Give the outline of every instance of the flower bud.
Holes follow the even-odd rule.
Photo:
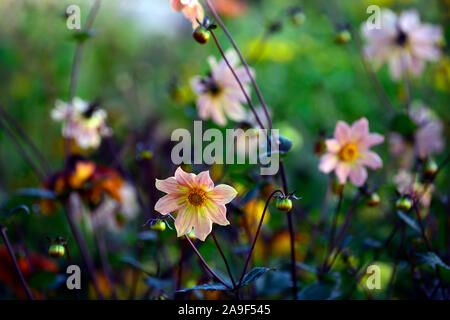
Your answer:
[[[289,9],[288,13],[289,13],[291,21],[294,25],[299,26],[304,24],[306,20],[306,16],[304,12],[301,7],[297,7],[297,6]]]
[[[334,41],[338,44],[345,44],[351,41],[352,37],[350,31],[346,29],[339,31],[336,35]]]
[[[200,25],[194,30],[193,35],[194,39],[199,43],[202,44],[206,44],[209,40],[211,36],[210,33],[205,26]]]
[[[412,206],[412,202],[410,198],[411,197],[406,196],[399,198],[396,202],[396,208],[401,211],[406,212],[410,210]]]
[[[438,166],[436,162],[433,160],[428,160],[425,164],[423,168],[423,175],[425,179],[429,180],[433,179],[438,170]]]
[[[379,205],[380,203],[380,196],[375,192],[374,192],[370,194],[366,202],[366,204],[370,207],[375,207]]]
[[[292,203],[291,199],[285,198],[281,198],[283,199],[277,199],[276,206],[277,209],[281,211],[287,211],[287,212],[291,210],[292,208]]]
[[[64,256],[65,254],[65,249],[64,245],[60,244],[52,244],[49,248],[48,252],[51,257],[55,258],[59,258]]]
[[[151,229],[155,231],[163,232],[166,228],[166,225],[164,221],[160,220],[158,220],[155,224],[151,226]]]
[[[189,238],[190,239],[193,241],[197,239],[197,236],[196,238],[193,228],[187,235]]]

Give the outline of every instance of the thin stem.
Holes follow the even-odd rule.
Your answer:
[[[34,300],[33,296],[20,269],[17,262],[13,249],[9,241],[8,237],[6,233],[6,229],[5,227],[0,225],[0,232],[10,257],[14,265],[16,271],[20,279],[22,285],[27,295],[29,300]]]
[[[332,264],[328,265],[328,262],[334,249],[337,247],[342,240],[344,236],[352,217],[354,210],[355,207],[358,201],[361,196],[361,192],[358,192],[353,201],[347,213],[342,227],[336,238],[333,242],[329,249],[327,256],[322,266],[322,272],[326,272],[331,268]],[[338,254],[340,253],[335,253]]]
[[[106,277],[107,283],[111,290],[112,296],[115,300],[118,300],[118,296],[112,275],[111,267],[108,260],[108,254],[102,231],[99,226],[99,229],[94,232],[94,236],[98,251],[103,271]]]
[[[265,215],[267,209],[270,201],[277,193],[279,193],[283,194],[284,193],[280,190],[274,190],[270,195],[267,200],[262,214],[260,220],[254,239],[252,243],[251,248],[247,257],[245,265],[238,284],[238,287],[240,287],[242,283],[242,281],[246,273],[252,254],[254,250],[255,245],[261,229]]]
[[[71,207],[69,203],[63,203],[66,212],[66,216],[75,239],[77,243],[80,250],[81,255],[84,261],[88,271],[90,277],[93,283],[93,285],[99,299],[103,300],[103,296],[100,290],[95,272],[95,268],[88,251],[86,243],[75,222],[73,217],[73,213]]]
[[[421,232],[421,234],[429,251],[433,251],[430,241],[427,235],[426,234],[425,228],[420,214],[420,210],[419,210],[416,202],[414,202],[413,205],[416,215],[419,225]]]
[[[291,280],[293,285],[292,290],[293,300],[297,300],[298,295],[296,271],[295,243],[295,234],[292,219],[292,215],[291,211],[286,213],[287,217],[289,231],[290,237],[290,247],[291,269]],[[280,174],[282,182],[284,193],[288,195],[288,190],[287,179],[286,177],[284,163],[282,158],[280,158]]]
[[[330,237],[329,241],[330,245],[331,246],[334,239],[336,230],[337,224],[338,219],[342,204],[343,200],[343,193],[344,185],[343,185],[340,191],[339,196],[338,203],[336,207],[336,209],[333,216],[332,228],[330,233]]]
[[[39,161],[47,176],[48,175],[49,175],[52,170],[51,170],[50,166],[40,151],[26,132],[14,118],[7,111],[1,104],[0,106],[0,111],[8,122],[10,124],[13,126],[17,133],[23,140],[31,149]]]
[[[403,224],[401,232],[401,240],[399,248],[396,255],[393,269],[389,282],[386,295],[386,299],[389,299],[391,295],[396,274],[401,253],[403,252],[405,242],[406,232],[406,226],[407,225]]]
[[[232,45],[236,51],[250,79],[255,90],[261,105],[263,109],[269,125],[269,128],[272,129],[272,123],[270,115],[268,109],[261,92],[254,78],[246,60],[245,59],[236,43],[220,17],[217,13],[214,7],[209,0],[205,0],[208,7],[215,19],[218,23],[230,41]]]
[[[214,278],[222,284],[229,289],[232,289],[229,284],[224,281],[220,276],[216,274],[213,270],[208,264],[205,260],[192,242],[190,238],[186,235],[185,234],[185,238],[188,242],[200,260],[202,264],[206,269],[213,277]],[[175,218],[171,215],[169,213],[169,217],[174,221],[175,221]]]
[[[232,73],[245,97],[246,101],[255,117],[256,120],[261,128],[261,129],[265,129],[265,128],[259,117],[253,104],[241,81],[237,75],[235,71],[228,60],[213,30],[209,30],[222,56],[228,67]]]
[[[84,46],[84,42],[78,42],[75,52],[72,68],[70,85],[69,98],[69,102],[73,101],[76,91],[78,82],[81,60],[82,55]],[[85,26],[84,31],[88,32],[92,26],[99,9],[102,0],[96,0],[96,1],[91,9]]]
[[[380,82],[377,76],[373,70],[371,66],[367,61],[364,55],[363,51],[363,43],[359,34],[357,30],[350,24],[350,29],[354,38],[355,38],[359,51],[361,58],[362,63],[371,83],[374,88],[377,95],[382,105],[387,106],[390,110],[395,112],[395,109],[391,102],[389,97],[386,92],[386,91]]]
[[[11,130],[7,125],[3,123],[1,117],[0,120],[0,126],[6,134],[8,136],[18,152],[22,157],[28,164],[41,182],[45,182],[45,173],[35,164],[33,160],[28,154],[26,150],[24,149]]]
[[[216,247],[217,247],[222,257],[226,267],[228,273],[233,285],[233,288],[236,288],[236,284],[234,278],[232,274],[231,269],[225,255],[218,242],[216,238],[214,230],[212,228],[211,234],[215,243]]]
[[[293,283],[292,292],[294,301],[295,300],[297,300],[298,295],[297,291],[298,292],[296,280],[296,267],[295,246],[295,241],[293,225],[292,218],[292,211],[290,211],[286,213],[288,222],[288,225],[290,237],[291,257],[291,278]]]
[[[176,289],[177,291],[180,290],[182,282],[183,265],[185,246],[185,241],[181,241],[180,247],[181,246],[180,252],[180,256],[178,266],[178,273],[176,285]]]

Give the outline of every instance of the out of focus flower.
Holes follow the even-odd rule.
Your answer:
[[[221,15],[228,17],[237,17],[241,16],[247,12],[248,6],[244,1],[238,0],[213,0],[210,2],[212,2],[217,12]]]
[[[260,221],[265,206],[265,202],[260,199],[254,198],[246,203],[243,208],[244,215],[243,218],[244,228],[247,228],[251,235],[255,234]],[[267,209],[263,223],[263,225],[268,223],[270,219],[270,213],[268,209]]]
[[[431,201],[433,189],[434,189],[432,185],[426,186],[418,181],[415,175],[405,170],[401,170],[393,177],[393,181],[399,194],[402,196],[408,196],[414,199],[419,200],[421,204],[425,207],[429,207]]]
[[[34,273],[43,271],[57,273],[59,268],[55,262],[43,255],[33,252],[28,253],[28,257],[22,250],[16,250],[16,259],[19,267],[25,279],[27,279]],[[0,282],[5,283],[19,299],[26,299],[26,294],[15,269],[6,247],[0,245]],[[32,294],[36,296],[36,292]]]
[[[220,225],[229,225],[226,215],[226,209],[225,204],[229,203],[237,194],[236,190],[230,186],[222,184],[215,187],[208,171],[204,171],[197,175],[184,172],[180,167],[175,171],[175,176],[162,180],[157,179],[155,184],[157,189],[168,194],[158,200],[154,209],[164,215],[178,211],[175,223],[178,237],[188,234],[193,228],[196,237],[203,242],[212,230],[212,222],[216,223]]]
[[[327,153],[321,157],[319,168],[322,172],[329,173],[334,170],[341,184],[345,184],[349,176],[351,181],[356,186],[362,186],[365,182],[367,178],[367,173],[366,166],[374,170],[382,167],[382,160],[376,153],[370,150],[370,148],[383,142],[385,138],[379,134],[369,133],[369,124],[367,118],[362,118],[350,126],[343,121],[339,121],[336,126],[334,134],[334,139],[326,139]]]
[[[441,120],[428,108],[422,105],[411,107],[410,115],[411,119],[418,125],[418,130],[414,133],[415,149],[418,156],[423,159],[431,155],[440,153],[443,149],[445,144],[443,137],[443,125]]]
[[[389,65],[390,74],[394,80],[400,80],[407,72],[417,76],[421,75],[424,69],[426,61],[437,61],[441,54],[438,45],[442,38],[442,30],[439,26],[435,26],[430,24],[422,24],[416,10],[408,10],[403,12],[398,16],[388,8],[381,11],[381,28],[375,28],[367,22],[362,25],[362,32],[368,43],[364,50],[367,57],[373,59],[375,63],[379,66],[387,62]]]
[[[100,144],[102,136],[109,136],[111,132],[110,128],[107,127],[106,122],[107,114],[103,109],[99,109],[95,103],[91,104],[77,97],[74,98],[72,103],[67,103],[57,100],[54,108],[51,113],[51,116],[54,120],[63,122],[62,135],[66,138],[74,139],[79,146],[84,149],[91,148],[97,148]]]
[[[209,57],[209,63],[212,71],[205,77],[196,76],[191,79],[191,84],[193,91],[199,95],[196,102],[198,110],[199,117],[204,120],[211,118],[217,124],[221,126],[226,125],[227,121],[225,115],[232,120],[237,121],[241,121],[245,119],[246,113],[242,103],[246,102],[245,96],[240,87],[226,63],[223,59],[219,62],[213,57]],[[244,67],[238,67],[239,61],[237,53],[233,50],[226,51],[226,57],[235,71],[243,86],[248,95],[250,95],[250,79]]]
[[[128,183],[122,185],[119,191],[120,198],[116,199],[109,197],[104,198],[98,207],[94,211],[92,214],[92,222],[94,229],[105,226],[109,231],[118,231],[129,221],[135,218],[138,212],[138,209],[136,197],[136,192],[133,186]]]
[[[204,10],[201,4],[196,0],[171,0],[171,5],[174,10],[178,12],[182,11],[186,18],[190,20],[194,29],[198,27],[199,25],[198,21],[203,21],[204,17]]]

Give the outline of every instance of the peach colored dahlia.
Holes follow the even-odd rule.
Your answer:
[[[229,203],[238,194],[233,187],[223,184],[216,186],[210,177],[209,171],[204,171],[197,175],[191,173],[187,173],[178,166],[174,177],[170,177],[164,180],[157,179],[155,184],[157,189],[166,193],[155,205],[155,210],[164,215],[177,211],[178,213],[175,222],[178,237],[189,234],[193,227],[196,238],[204,241],[211,231],[213,222],[224,226],[229,224],[226,215],[226,209],[225,204]]]

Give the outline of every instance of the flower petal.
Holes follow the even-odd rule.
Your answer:
[[[176,218],[175,223],[175,227],[177,231],[177,237],[180,237],[190,232],[196,223],[197,216],[197,212],[196,208],[190,205],[185,205],[184,207],[180,209]]]
[[[212,201],[207,201],[207,202],[204,207],[204,210],[207,216],[215,223],[223,226],[228,225],[231,223],[227,220],[226,213],[226,209],[225,205],[219,204],[217,204]]]
[[[337,153],[340,151],[341,147],[341,146],[338,140],[334,139],[327,139],[325,142],[327,149],[327,151],[333,153]]]
[[[179,185],[178,181],[173,177],[169,177],[169,178],[162,180],[156,179],[155,184],[156,188],[161,191],[169,194],[170,193],[178,193],[182,192],[185,187]]]
[[[237,193],[237,192],[233,187],[223,184],[219,184],[221,185],[216,186],[212,191],[207,194],[208,198],[218,204],[226,204],[230,202],[236,197]]]
[[[357,121],[352,124],[351,131],[351,140],[356,142],[364,140],[364,139],[369,133],[369,124],[368,120],[364,117]]]
[[[348,176],[350,172],[351,167],[349,163],[341,162],[340,164],[339,162],[336,168],[336,176],[338,177],[339,181],[341,184],[345,184],[347,180]]]
[[[214,183],[211,178],[210,175],[209,171],[204,171],[202,172],[196,176],[195,180],[197,185],[204,188],[204,190],[210,191],[211,190],[214,188]]]
[[[329,153],[322,156],[321,159],[319,166],[319,170],[325,173],[329,173],[335,169],[338,162],[338,158],[336,155]]]
[[[367,176],[368,176],[366,168],[362,166],[355,166],[351,168],[350,173],[350,179],[353,184],[358,187],[362,186],[365,182],[367,180]]]
[[[183,197],[178,194],[168,194],[158,200],[156,204],[154,209],[164,215],[171,213],[178,210],[182,207],[185,202],[185,201],[184,197]]]
[[[362,142],[363,147],[367,148],[367,149],[372,147],[373,146],[380,144],[384,142],[384,136],[380,134],[375,133],[371,133],[364,139],[363,144]]]
[[[361,159],[359,161],[360,164],[365,165],[374,170],[382,167],[383,162],[382,161],[378,154],[372,151],[367,151],[367,152],[363,154]]]
[[[348,124],[343,121],[338,121],[334,133],[334,138],[338,140],[340,144],[344,144],[350,141],[351,134],[351,130]]]
[[[197,213],[196,218],[196,222],[194,226],[194,233],[197,238],[202,241],[205,241],[206,237],[211,233],[212,229],[212,220],[207,216],[206,216],[205,212],[201,212],[204,210],[199,210]]]
[[[175,178],[180,185],[185,186],[191,188],[196,187],[195,176],[193,173],[188,173],[184,171],[181,167],[178,167],[175,172]]]

